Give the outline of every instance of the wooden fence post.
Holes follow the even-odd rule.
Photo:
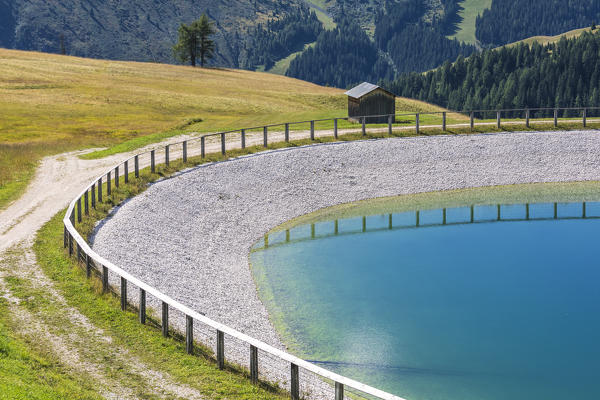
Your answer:
[[[415,126],[417,136],[420,132],[420,114],[418,113],[416,113]]]
[[[87,217],[89,214],[89,190],[86,190],[84,194],[84,213]]]
[[[162,317],[161,322],[162,334],[165,338],[169,336],[169,310],[168,305],[167,303],[163,301],[162,304]]]
[[[258,350],[255,346],[251,345],[250,346],[250,377],[251,381],[254,385],[258,383]]]
[[[201,157],[204,158],[205,156],[205,136],[202,136],[201,139]]]
[[[263,128],[263,147],[268,147],[268,128],[269,127],[265,126]]]
[[[587,110],[585,107],[583,110],[583,117],[582,115],[583,121],[583,127],[587,127]]]
[[[314,140],[315,138],[315,123],[316,122],[312,121],[310,123],[310,136],[311,140]]]
[[[112,182],[111,172],[110,170],[107,174],[107,195],[110,196],[112,191],[112,186],[111,188]]]
[[[135,177],[138,178],[139,178],[139,155],[135,155],[134,160]]]
[[[71,234],[69,232],[68,234],[68,238],[69,254],[70,258],[73,254],[73,238]]]
[[[183,159],[183,163],[187,163],[187,140],[185,141],[183,141]]]
[[[140,289],[139,308],[138,313],[139,321],[141,324],[145,324],[146,320],[146,291],[142,289]]]
[[[155,173],[155,150],[151,150],[151,173]]]
[[[91,189],[91,204],[92,208],[96,209],[96,183],[93,183]]]
[[[128,160],[124,162],[124,182],[127,184],[129,181],[129,171]]]
[[[530,126],[530,110],[528,109],[526,109],[526,127],[529,128]]]
[[[102,266],[102,274],[101,278],[102,282],[102,289],[103,293],[107,293],[109,289],[108,288],[108,269],[106,266]]]
[[[344,400],[344,385],[338,382],[335,382],[335,400]]]
[[[120,298],[121,306],[122,311],[126,311],[127,305],[127,280],[123,277],[122,276],[120,280],[121,282],[121,287],[120,285],[121,291],[120,293],[121,299]]]
[[[217,330],[217,359],[218,367],[221,370],[225,369],[224,368],[224,334],[221,330]]]
[[[337,139],[338,139],[338,119],[336,118],[334,118],[334,138]]]
[[[187,354],[193,354],[193,319],[190,315],[186,315],[186,350]]]
[[[442,115],[442,129],[445,133],[446,129],[446,112],[443,112]]]
[[[366,117],[362,117],[362,136],[366,136]]]
[[[497,129],[501,129],[501,111],[497,111]]]
[[[77,219],[78,223],[81,223],[82,221],[82,206],[81,197],[79,197],[77,201]]]
[[[167,145],[165,147],[165,164],[168,168],[170,160],[169,158],[170,154],[169,153],[170,147],[171,146]]]
[[[299,369],[297,365],[292,363],[291,366],[290,370],[291,374],[291,386],[290,390],[291,398],[293,400],[300,400],[299,379]]]
[[[241,148],[244,149],[245,149],[246,145],[246,136],[245,129],[242,129],[241,132]]]
[[[89,279],[91,277],[92,263],[91,257],[87,254],[86,255],[86,277]]]
[[[222,155],[225,155],[226,153],[225,133],[221,133],[220,135],[221,141],[221,151]]]
[[[289,142],[289,123],[286,123],[285,126],[285,134],[284,132],[285,138],[285,142]]]
[[[470,113],[470,130],[473,131],[474,129],[474,113],[472,110]]]
[[[115,183],[115,188],[118,188],[119,186],[120,181],[119,174],[119,166],[116,166],[115,169],[115,175],[114,179]]]
[[[557,127],[558,125],[558,109],[555,108],[554,111],[554,127]]]
[[[392,115],[389,115],[388,118],[388,135],[392,136]]]
[[[103,190],[103,186],[102,177],[100,177],[98,181],[98,202],[102,203],[103,201],[103,196],[102,194]]]

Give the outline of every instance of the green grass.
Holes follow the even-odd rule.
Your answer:
[[[477,40],[475,34],[476,29],[475,24],[477,16],[481,14],[486,9],[491,7],[492,0],[465,0],[460,3],[464,9],[458,13],[462,20],[458,25],[458,30],[454,35],[448,36],[451,38],[455,38],[459,41],[472,44],[476,44]]]
[[[9,312],[8,300],[0,296],[0,399],[4,400],[25,399],[37,399],[41,400],[60,399],[102,399],[81,374],[75,374],[64,369],[52,356],[33,350],[34,347],[17,333],[18,329]]]
[[[273,74],[229,69],[205,69],[161,64],[97,60],[41,53],[0,49],[0,189],[0,211],[24,191],[42,157],[73,150],[95,147],[111,147],[107,152],[95,153],[92,158],[129,150],[185,132],[213,132],[267,124],[347,115],[347,101],[341,89],[323,87],[306,82]],[[398,98],[398,109],[407,111],[418,106],[435,110],[439,108],[410,100]]]
[[[114,345],[123,347],[142,360],[142,362],[168,374],[178,382],[189,386],[198,390],[209,399],[272,399],[287,398],[284,392],[276,387],[265,383],[257,386],[250,383],[246,370],[230,365],[223,371],[219,370],[210,351],[200,346],[196,346],[195,355],[188,355],[181,337],[172,332],[171,338],[163,338],[156,323],[139,324],[136,315],[132,312],[122,313],[119,300],[113,294],[102,294],[97,280],[88,280],[83,271],[68,255],[62,248],[62,218],[65,211],[61,211],[46,224],[38,233],[34,247],[38,262],[47,276],[52,279],[67,301],[69,305],[76,308],[95,325],[109,334]],[[111,354],[100,354],[99,357],[109,357]],[[39,294],[35,301],[43,301]],[[126,375],[123,379],[132,379]],[[132,382],[127,382],[130,387]]]

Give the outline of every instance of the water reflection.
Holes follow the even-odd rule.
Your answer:
[[[270,232],[264,236],[264,241],[254,245],[251,251],[257,251],[269,248],[311,240],[350,235],[378,232],[389,230],[409,229],[458,225],[500,222],[588,219],[600,219],[600,202],[563,202],[546,203],[499,204],[491,205],[473,205],[461,207],[417,210],[376,215],[366,215],[308,224],[302,224],[289,229]]]

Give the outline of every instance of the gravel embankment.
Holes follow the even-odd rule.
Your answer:
[[[594,130],[573,132],[490,134],[391,139],[321,145],[268,152],[225,162],[198,167],[152,185],[147,191],[125,203],[98,229],[93,245],[95,251],[174,298],[214,319],[277,347],[283,347],[269,321],[266,309],[258,298],[248,263],[249,248],[272,228],[290,219],[328,206],[376,197],[481,186],[539,182],[600,180],[600,134]],[[247,350],[243,349],[235,358],[247,364]],[[280,380],[286,380],[288,368],[284,368]],[[130,293],[133,302],[138,293]]]

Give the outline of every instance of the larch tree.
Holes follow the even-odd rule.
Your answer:
[[[200,18],[188,25],[182,23],[178,30],[178,42],[173,48],[176,59],[183,63],[190,62],[191,66],[195,67],[198,58],[202,67],[205,65],[206,61],[214,56],[215,44],[211,37],[215,33],[214,24],[208,18],[205,13]]]

